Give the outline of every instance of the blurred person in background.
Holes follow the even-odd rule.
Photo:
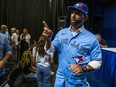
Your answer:
[[[30,46],[31,35],[29,33],[27,28],[25,28],[24,27],[23,32],[20,36],[20,40],[26,39],[24,40],[28,43],[29,43]]]
[[[12,51],[13,59],[15,59],[16,61],[17,57],[17,52],[18,40],[18,35],[16,33],[16,28],[11,28],[10,33],[11,31],[11,40],[10,44],[11,42]]]
[[[25,28],[24,27],[23,32],[20,36],[20,60],[22,56],[22,55],[25,50],[26,49],[24,44],[27,44],[28,43],[30,47],[30,42],[31,38],[30,34],[28,32],[27,28]]]
[[[4,34],[0,33],[0,86],[2,84],[4,79],[3,78],[5,74],[5,63],[6,65],[8,58],[9,60],[11,53],[12,55],[12,49],[9,43],[8,39]]]
[[[17,52],[17,59],[20,60],[20,33],[19,29],[16,29],[16,32],[18,39]]]
[[[106,41],[106,40],[103,39],[100,34],[95,34],[95,35],[97,38],[99,42],[101,48],[108,48]]]
[[[4,34],[5,34],[9,41],[10,41],[10,37],[9,32],[7,26],[3,24],[2,26],[1,24],[1,31],[0,32]]]

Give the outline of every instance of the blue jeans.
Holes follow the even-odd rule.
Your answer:
[[[46,67],[42,66],[37,64],[36,73],[37,73],[37,77],[38,87],[50,87],[50,66]]]

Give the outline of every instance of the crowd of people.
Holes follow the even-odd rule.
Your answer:
[[[1,25],[0,40],[0,84],[4,83],[3,82],[2,79],[5,73],[5,64],[12,54],[12,58],[21,62],[20,60],[22,60],[22,62],[26,62],[25,61],[21,59],[24,54],[29,59],[31,68],[29,68],[30,72],[35,69],[37,71],[32,71],[37,74],[37,77],[38,87],[50,87],[50,74],[51,70],[50,68],[50,64],[54,62],[53,59],[54,54],[55,50],[58,50],[58,68],[56,73],[56,77],[54,85],[54,87],[86,87],[87,85],[87,81],[85,73],[96,70],[100,68],[102,62],[102,58],[101,47],[107,47],[106,43],[105,43],[99,34],[94,35],[94,34],[89,31],[84,27],[84,23],[88,18],[88,6],[82,2],[78,2],[73,6],[68,6],[67,10],[71,13],[70,18],[70,24],[69,28],[66,28],[62,29],[58,32],[53,40],[52,39],[53,32],[52,31],[49,27],[45,21],[43,21],[44,26],[44,30],[42,34],[37,42],[35,40],[31,40],[31,36],[29,33],[27,28],[24,28],[22,34],[20,34],[19,30],[15,28],[11,28],[10,31],[10,35],[6,25]],[[10,77],[9,82],[10,87],[14,87],[13,85],[16,78],[13,78],[18,76],[17,74],[16,76],[17,70],[19,75],[22,73],[21,69],[19,68],[23,67],[24,70],[24,67],[22,63],[19,64],[22,64],[16,68]],[[23,71],[24,74],[26,72],[24,71]],[[5,56],[2,55],[5,54]]]
[[[39,43],[43,41],[38,41],[36,44],[36,41],[31,39],[31,35],[29,33],[27,28],[24,28],[22,32],[22,33],[21,35],[19,29],[14,28],[14,27],[10,29],[10,32],[7,27],[7,26],[3,24],[2,26],[1,24],[0,39],[1,39],[0,42],[1,43],[0,48],[1,49],[0,52],[0,86],[4,81],[4,79],[3,78],[5,74],[5,65],[8,59],[10,58],[15,61],[18,62],[15,68],[11,71],[13,73],[10,73],[7,80],[8,80],[8,83],[10,87],[14,87],[14,83],[18,77],[18,76],[22,75],[23,77],[23,79],[25,79],[25,75],[29,74],[30,73],[36,73],[36,71],[35,64],[38,62],[32,62],[37,60],[33,59],[34,58],[36,54],[32,54],[35,52],[33,50],[36,46],[39,50],[38,46],[39,48],[38,44],[41,44]],[[54,75],[54,72],[50,69],[50,65],[49,67],[49,72],[47,73],[49,78],[49,79],[45,80],[49,83],[50,78],[49,74],[52,75]],[[43,62],[40,65],[44,63],[46,64],[45,61],[47,62],[49,61],[46,61],[46,57],[44,61],[43,59],[45,58],[42,58],[41,62]],[[42,47],[40,51],[43,55],[44,50],[43,52],[43,48]],[[50,57],[48,56],[50,55],[45,52],[48,57]],[[52,55],[52,60],[53,58],[53,53]],[[35,49],[35,50],[39,51],[36,49]],[[43,57],[45,55],[41,56]],[[3,55],[6,54],[5,56]],[[52,62],[53,64],[53,59]],[[49,63],[47,66],[48,67]],[[41,47],[41,45],[39,46]],[[38,54],[37,55],[38,57]]]

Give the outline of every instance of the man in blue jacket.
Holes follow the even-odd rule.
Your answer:
[[[9,59],[12,52],[11,53],[11,49],[8,39],[4,34],[0,33],[0,86],[3,82],[3,77],[5,73],[5,65],[8,59]]]
[[[47,47],[49,48],[50,46],[50,51],[54,51],[54,49],[57,49],[58,51],[58,66],[55,83],[54,87],[65,87],[63,86],[70,87],[86,87],[86,82],[87,82],[85,74],[87,72],[99,69],[101,65],[101,61],[102,55],[98,40],[97,39],[92,33],[85,29],[84,24],[84,23],[88,18],[88,9],[87,5],[81,2],[79,2],[74,5],[75,6],[69,6],[67,10],[71,12],[70,21],[70,26],[69,28],[65,28],[59,31],[56,35],[54,39],[51,44],[52,30],[49,29],[49,28],[45,22],[43,22],[45,27],[44,26],[44,30],[42,34],[46,36],[48,38],[48,42]]]

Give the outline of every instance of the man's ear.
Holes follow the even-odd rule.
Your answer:
[[[88,19],[88,15],[85,15],[84,17],[84,21],[86,21]]]

